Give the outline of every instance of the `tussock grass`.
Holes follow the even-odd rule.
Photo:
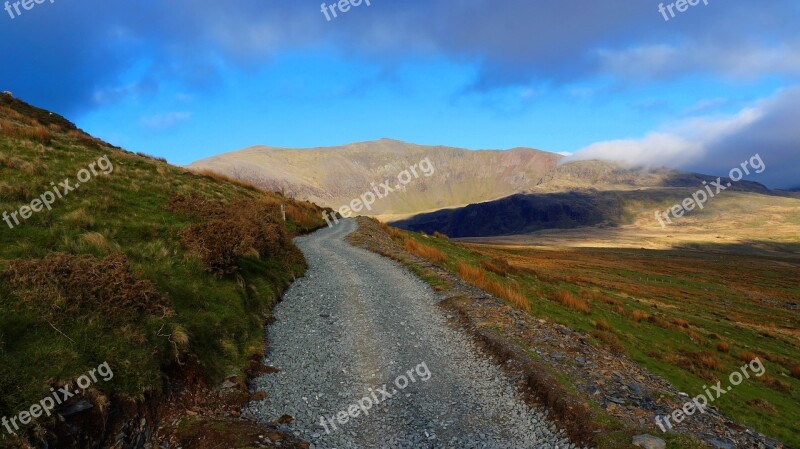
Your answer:
[[[526,296],[521,292],[518,285],[504,285],[496,281],[489,278],[485,270],[460,262],[457,266],[457,271],[460,277],[468,283],[482,289],[495,296],[505,300],[515,307],[530,313],[531,307],[530,302]]]
[[[738,354],[737,357],[740,361],[748,363],[757,359],[758,355],[757,354],[753,352],[746,351]]]
[[[555,293],[553,300],[561,304],[566,307],[588,314],[591,313],[591,308],[586,301],[575,296],[571,292],[562,290]]]
[[[613,328],[607,321],[603,320],[598,320],[595,324],[595,328],[600,331],[611,331]]]
[[[406,238],[404,245],[406,251],[434,262],[444,262],[448,259],[445,254],[439,250],[430,246],[418,242],[412,239]]]

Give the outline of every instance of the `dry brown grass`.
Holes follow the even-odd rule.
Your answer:
[[[90,232],[82,235],[83,241],[107,254],[112,252],[115,248],[106,238],[103,234],[96,232]]]
[[[696,332],[692,330],[688,330],[684,333],[695,343],[701,345],[705,345],[707,342],[701,335]]]
[[[519,289],[519,287],[513,286],[505,286],[493,280],[489,280],[485,290],[495,296],[499,297],[508,301],[516,308],[529,312],[531,311],[531,305],[528,299]]]
[[[611,331],[612,327],[607,321],[603,320],[598,320],[595,324],[595,328],[599,330],[600,331]]]
[[[686,320],[682,319],[673,319],[672,322],[675,326],[683,328],[688,328],[690,323]]]
[[[800,365],[796,365],[792,367],[790,371],[791,376],[800,379]]]
[[[434,262],[446,262],[447,258],[443,252],[435,248],[418,242],[411,237],[405,239],[404,247],[406,251],[431,261]]]
[[[152,282],[138,279],[131,271],[127,258],[121,254],[110,255],[101,260],[87,255],[78,256],[59,253],[50,253],[43,259],[12,261],[2,274],[19,298],[24,300],[24,306],[53,321],[60,321],[89,313],[100,313],[114,322],[123,321],[139,314],[166,316],[171,313],[168,299],[160,293]]]
[[[27,125],[19,125],[7,120],[0,119],[0,134],[3,134],[13,138],[30,140],[42,143],[50,143],[52,139],[52,135],[47,127],[38,124],[26,126]]]
[[[531,311],[530,301],[521,291],[518,285],[507,286],[488,278],[484,270],[464,263],[459,263],[457,267],[457,272],[461,278],[470,284],[482,289],[495,296],[505,300],[515,307],[527,312]]]
[[[0,198],[10,201],[29,201],[32,197],[29,189],[24,186],[17,184],[11,185],[1,182],[0,183]]]
[[[705,352],[697,353],[697,362],[700,366],[716,371],[722,371],[723,367],[722,365],[713,354]]]
[[[607,347],[614,352],[621,354],[626,353],[624,346],[620,343],[617,337],[612,332],[606,331],[596,330],[590,334],[601,342]]]
[[[730,349],[730,347],[729,343],[725,342],[718,342],[716,346],[717,351],[724,353],[728,353]]]
[[[673,328],[672,324],[668,321],[658,316],[654,315],[650,315],[647,319],[648,322],[662,328],[667,329],[671,329]]]
[[[200,176],[220,182],[234,184],[254,191],[263,192],[264,190],[258,186],[250,182],[246,181],[223,174],[219,173],[209,170],[200,170],[198,171],[193,171],[196,175]]]
[[[475,285],[481,285],[485,284],[486,278],[484,270],[472,266],[464,263],[459,263],[457,266],[457,270],[460,277],[469,283]]]
[[[649,319],[650,315],[650,314],[646,313],[646,312],[638,310],[634,310],[631,314],[630,318],[635,322],[642,322],[640,321],[645,320]]]
[[[753,352],[747,351],[738,354],[737,358],[742,361],[748,363],[757,359],[758,359],[758,355]]]
[[[792,386],[790,384],[779,379],[774,378],[768,374],[764,374],[758,379],[770,388],[780,392],[787,393],[792,390]]]
[[[772,406],[769,402],[765,400],[760,398],[756,398],[746,402],[752,407],[760,409],[770,414],[776,415],[778,413],[774,406]]]
[[[480,264],[482,268],[488,271],[492,272],[501,276],[507,276],[514,273],[514,269],[511,266],[506,259],[495,258],[488,260],[483,260]]]
[[[313,229],[320,218],[319,211],[309,203],[301,203],[289,202],[284,204],[287,219],[307,229]]]
[[[141,157],[142,157],[156,161],[160,162],[167,163],[166,159],[162,157],[157,157],[146,153],[140,152],[136,152],[135,154]]]
[[[433,236],[437,238],[441,238],[447,240],[449,240],[449,236],[446,235],[437,231],[435,231],[433,235]]]
[[[375,220],[381,228],[383,230],[394,240],[399,241],[403,241],[403,243],[408,236],[402,231],[377,220]]]
[[[598,290],[587,290],[583,289],[580,293],[581,297],[588,299],[592,301],[597,301],[608,304],[616,306],[622,306],[622,301],[611,297]]]
[[[175,212],[181,212],[202,218],[203,222],[188,227],[180,233],[182,244],[193,253],[199,256],[208,271],[221,275],[233,273],[239,269],[238,261],[243,257],[256,253],[265,258],[280,258],[285,256],[290,238],[280,213],[279,201],[273,198],[266,197],[259,199],[242,200],[229,205],[195,196],[175,195],[170,200],[166,209]]]
[[[553,300],[567,307],[587,314],[591,313],[591,308],[585,300],[578,298],[568,291],[560,290],[554,295]]]
[[[713,381],[717,380],[717,376],[715,375],[714,371],[722,370],[722,366],[713,355],[703,352],[695,353],[685,352],[674,354],[668,354],[665,359],[669,363],[694,374],[709,381]]]

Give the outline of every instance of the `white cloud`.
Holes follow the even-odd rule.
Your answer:
[[[767,42],[740,42],[733,46],[727,41],[713,40],[706,43],[694,41],[680,45],[666,44],[645,44],[618,50],[601,49],[596,52],[602,71],[613,74],[622,78],[662,79],[700,72],[720,74],[729,79],[740,81],[752,81],[769,74],[800,75],[800,39],[794,39],[779,44]]]
[[[722,174],[758,152],[769,167],[764,173],[752,179],[775,188],[791,188],[800,185],[798,169],[800,165],[800,129],[794,121],[800,114],[800,87],[781,90],[771,97],[760,101],[734,115],[720,119],[701,117],[669,124],[640,138],[600,142],[587,146],[561,162],[595,159],[619,161],[630,167],[668,167],[710,174]]]

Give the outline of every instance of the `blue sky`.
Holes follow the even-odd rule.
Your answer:
[[[475,149],[525,146],[586,157],[621,159],[635,165],[664,165],[720,175],[758,151],[769,168],[755,179],[773,187],[799,186],[800,130],[795,119],[800,113],[800,1],[707,0],[665,21],[657,1],[645,0],[445,0],[371,0],[328,22],[320,10],[320,0],[241,0],[225,2],[206,0],[53,0],[17,14],[0,10],[0,87],[31,103],[62,113],[92,134],[128,149],[161,156],[179,164],[257,144],[291,147],[326,146],[388,137],[422,144],[441,144]]]

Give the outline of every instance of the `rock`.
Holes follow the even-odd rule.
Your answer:
[[[280,424],[291,424],[294,420],[292,416],[288,415],[283,415],[276,421]]]
[[[734,449],[736,445],[715,439],[709,439],[708,441],[714,448],[721,449]]]
[[[666,449],[666,442],[659,438],[647,434],[643,434],[634,436],[632,440],[632,444],[636,446],[642,447],[646,449]]]

